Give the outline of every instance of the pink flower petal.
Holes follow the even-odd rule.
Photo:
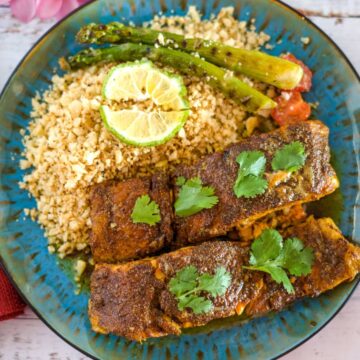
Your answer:
[[[38,7],[37,5],[36,15],[41,19],[47,19],[53,17],[59,12],[61,8],[63,3],[69,1],[67,0],[39,0]]]
[[[13,15],[19,20],[24,22],[28,22],[34,18],[36,12],[37,0],[11,0],[10,5],[11,10]]]
[[[69,13],[78,7],[79,5],[77,0],[67,0],[63,1],[62,5],[59,11],[56,15],[56,19],[59,20],[66,16]]]
[[[0,0],[0,5],[10,5],[10,0]]]

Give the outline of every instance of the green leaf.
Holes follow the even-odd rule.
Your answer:
[[[245,268],[251,270],[263,271],[269,274],[275,282],[283,284],[288,293],[294,293],[294,289],[286,272],[286,270],[291,274],[297,276],[305,275],[311,272],[311,269],[314,258],[312,249],[305,248],[301,240],[297,238],[291,238],[286,240],[284,245],[280,233],[274,229],[265,229],[259,237],[255,239],[251,246],[250,258],[249,260],[250,266],[242,266]]]
[[[279,256],[283,246],[283,241],[282,237],[279,232],[274,229],[265,229],[261,234],[251,245],[251,251],[250,264],[253,265],[259,264],[263,264],[269,260],[274,260]]]
[[[186,308],[192,309],[195,314],[204,313],[210,311],[213,307],[211,300],[204,298],[202,293],[205,292],[209,293],[213,297],[224,295],[231,283],[231,274],[227,272],[225,268],[221,267],[217,268],[214,275],[207,273],[199,275],[198,270],[192,265],[185,267],[177,272],[173,278],[169,282],[169,291],[174,295],[178,302],[178,308],[181,312]]]
[[[262,152],[258,151],[244,151],[239,154],[236,159],[239,165],[238,175],[233,188],[235,195],[239,197],[251,198],[264,193],[268,185],[267,181],[262,177],[265,170],[266,158]]]
[[[192,178],[186,181],[184,184],[186,183],[187,186],[195,188],[201,188],[202,186],[202,182],[200,178],[199,177],[196,177]]]
[[[177,185],[181,184],[181,187],[177,199],[174,204],[176,216],[177,215],[181,217],[186,217],[197,213],[204,209],[208,209],[214,207],[218,202],[218,198],[215,194],[214,188],[207,186],[202,186],[202,182],[200,178],[196,177],[188,180],[184,183],[184,178],[181,177],[177,179]]]
[[[303,249],[305,248],[301,240],[297,238],[290,238],[285,241],[281,262],[282,267],[288,270],[290,274],[297,276],[306,275],[310,273],[312,264],[314,259],[314,255],[312,249],[308,248]]]
[[[282,147],[281,149],[277,150],[272,161],[272,168],[275,172],[280,170],[292,172],[299,170],[305,163],[306,158],[305,149],[304,145],[300,141],[295,141]]]
[[[180,186],[184,185],[186,181],[185,177],[181,176],[177,178],[176,181],[176,185]]]
[[[217,296],[224,295],[231,282],[231,274],[223,267],[219,267],[216,271],[214,275],[211,275],[207,273],[202,274],[199,278],[199,289],[209,292],[213,297]]]
[[[145,223],[150,225],[154,225],[161,221],[160,211],[158,205],[155,201],[151,201],[150,197],[147,195],[143,195],[138,197],[136,201],[132,212],[131,217],[134,223]]]
[[[244,151],[237,156],[236,160],[240,166],[240,170],[242,178],[249,175],[259,176],[263,174],[265,169],[266,159],[263,153],[259,151]]]
[[[295,292],[293,287],[286,273],[282,268],[275,265],[269,264],[261,266],[253,266],[249,267],[243,266],[247,269],[260,271],[268,273],[275,282],[279,284],[282,284],[288,293],[293,293]]]
[[[244,177],[238,177],[233,188],[235,194],[239,199],[239,197],[252,198],[265,192],[268,186],[268,181],[263,178],[258,177],[253,175],[248,175]]]
[[[182,311],[186,309],[184,308],[188,308],[192,309],[195,314],[197,314],[206,313],[212,310],[213,306],[212,302],[210,300],[205,298],[201,296],[191,295],[187,297],[181,298],[178,304],[178,307],[180,311]]]
[[[288,293],[293,293],[295,292],[293,287],[286,273],[282,268],[276,266],[268,265],[267,266],[267,271],[271,276],[274,281],[280,284],[283,284],[284,287]]]
[[[169,283],[169,288],[171,292],[177,296],[179,296],[188,291],[191,290],[196,287],[197,283],[196,281],[199,275],[197,270],[195,266],[190,265],[190,266],[185,267],[176,273],[176,276],[171,279]]]

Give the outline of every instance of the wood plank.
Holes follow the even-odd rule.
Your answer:
[[[300,0],[286,0],[284,2],[304,13],[304,14],[309,16],[330,17],[360,17],[360,1],[354,0]]]
[[[1,41],[0,54],[1,63],[0,64],[1,69],[0,74],[0,88],[1,90],[10,74],[25,54],[44,32],[54,24],[53,20],[42,22],[37,19],[28,24],[24,24],[13,18],[10,13],[8,8],[2,7],[0,10],[0,37]]]
[[[290,5],[295,8],[302,10],[307,11],[314,14],[318,14],[320,16],[331,16],[333,17],[340,16],[344,17],[349,16],[359,16],[360,12],[360,2],[356,0],[298,0],[284,0],[284,2]],[[0,5],[0,8],[7,8],[8,6],[4,5]]]
[[[358,74],[360,73],[360,53],[359,49],[360,27],[360,19],[354,18],[345,18],[340,21],[332,18],[314,17],[309,18],[317,25],[329,36],[330,36],[341,49],[349,59],[355,68]]]
[[[307,359],[330,360],[337,360],[341,359],[348,360],[354,360],[359,358],[360,344],[358,340],[360,337],[360,288],[358,287],[350,300],[329,324],[317,334],[298,348],[281,358],[281,360],[302,360]]]
[[[57,336],[38,319],[23,319],[21,320],[9,320],[1,322],[0,327],[0,359],[7,360],[23,360],[27,359],[32,360],[84,360],[89,358],[70,346]]]

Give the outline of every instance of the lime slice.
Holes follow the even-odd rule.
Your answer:
[[[106,127],[119,139],[128,144],[138,146],[153,146],[163,144],[177,134],[184,124],[189,114],[189,110],[169,111],[158,111],[146,112],[134,109],[130,109],[115,111],[111,110],[108,105],[100,106],[100,112]]]
[[[163,111],[174,111],[188,109],[188,104],[186,98],[186,88],[181,77],[177,75],[168,73],[157,68],[149,61],[136,62],[121,64],[112,68],[104,81],[102,93],[104,98],[108,100],[129,100],[142,101],[150,99],[157,105],[161,107]]]
[[[117,137],[125,143],[138,146],[154,146],[164,143],[174,136],[183,126],[189,114],[188,103],[186,97],[186,88],[181,77],[177,75],[171,74],[156,68],[150,61],[140,61],[142,62],[125,63],[112,68],[106,78],[103,85],[102,94],[104,99],[115,101],[126,100],[142,101],[150,99],[156,105],[157,109],[152,111],[142,111],[136,108],[113,111],[110,106],[106,105],[101,106],[100,111],[101,115],[106,127]]]

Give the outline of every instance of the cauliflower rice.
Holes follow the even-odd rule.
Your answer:
[[[28,190],[37,200],[37,209],[26,209],[26,213],[38,221],[45,230],[49,243],[49,252],[58,252],[60,258],[78,251],[89,251],[88,244],[90,226],[89,191],[92,185],[113,178],[122,179],[149,174],[161,169],[171,169],[179,163],[192,163],[202,155],[221,150],[230,143],[236,142],[253,132],[260,122],[259,118],[247,114],[243,109],[197,78],[184,77],[191,109],[190,115],[184,127],[177,136],[163,145],[152,148],[137,148],[123,144],[109,133],[104,127],[98,110],[102,102],[101,93],[102,82],[112,64],[107,64],[67,73],[62,77],[55,75],[52,80],[52,87],[41,96],[33,99],[32,119],[27,132],[23,131],[25,152],[20,164],[22,169],[33,168],[24,177],[21,187]],[[165,30],[191,37],[200,37],[219,41],[232,46],[255,49],[269,41],[269,36],[263,33],[256,33],[253,24],[248,29],[245,22],[239,22],[232,17],[233,8],[223,8],[217,17],[202,22],[197,10],[191,7],[187,17],[172,17],[168,18],[156,16],[148,26],[158,30]],[[258,84],[269,96],[274,97],[274,88]]]

